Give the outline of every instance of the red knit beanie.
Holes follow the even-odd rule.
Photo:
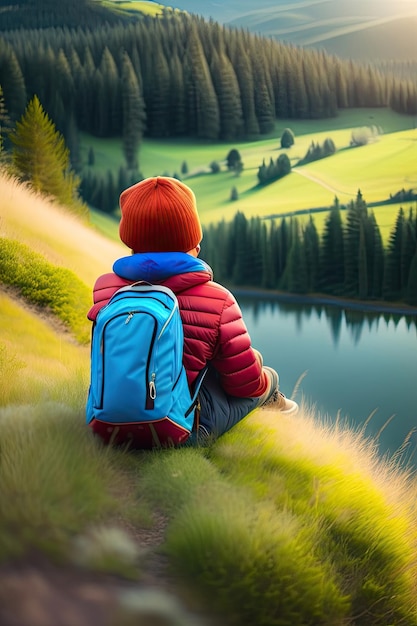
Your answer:
[[[163,252],[178,251],[187,252],[197,246],[202,238],[202,230],[196,206],[195,196],[191,189],[177,179],[168,177],[156,177],[146,179],[123,191],[120,197],[120,206],[122,215],[119,227],[120,239],[136,253],[141,252]]]

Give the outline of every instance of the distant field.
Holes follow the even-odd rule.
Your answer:
[[[119,10],[130,12],[140,12],[151,15],[160,15],[165,7],[155,2],[150,1],[138,0],[106,0],[105,4],[112,5]]]
[[[395,114],[385,109],[364,109],[352,111],[343,111],[336,119],[315,121],[280,121],[276,126],[274,137],[252,142],[227,144],[180,140],[144,140],[139,156],[140,168],[144,176],[181,174],[181,164],[186,161],[189,171],[187,176],[181,176],[192,188],[196,194],[203,223],[208,224],[233,217],[238,210],[244,212],[246,216],[269,216],[296,211],[330,207],[336,195],[342,205],[354,198],[359,188],[368,204],[382,202],[401,189],[417,188],[417,132],[414,118]],[[295,168],[289,176],[263,188],[257,188],[257,171],[264,158],[267,164],[271,157],[275,160],[280,155],[279,138],[286,125],[295,133],[295,144],[287,152],[294,166],[305,154],[312,140],[321,143],[328,137],[332,138],[338,151],[333,157]],[[103,171],[111,169],[116,173],[123,162],[120,140],[103,140],[82,136],[84,154],[92,145],[96,158],[95,169]],[[359,148],[349,148],[352,129],[374,123],[385,131],[375,143]],[[374,209],[377,220],[386,239],[399,208],[392,205]],[[238,148],[244,163],[244,170],[239,178],[224,169],[224,161],[230,148]],[[215,175],[210,172],[209,164],[217,160],[222,166],[222,171]],[[233,186],[238,190],[238,201],[230,202],[230,196]],[[314,215],[317,225],[325,219],[325,213]]]

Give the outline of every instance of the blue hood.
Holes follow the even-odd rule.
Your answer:
[[[175,275],[193,272],[208,272],[212,276],[212,271],[209,265],[202,260],[194,257],[184,252],[151,252],[147,253],[138,253],[118,259],[113,266],[113,271],[119,276],[127,280],[137,281],[142,280],[149,282],[157,281],[158,282],[163,281]]]

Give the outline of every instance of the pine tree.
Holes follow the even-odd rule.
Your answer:
[[[99,68],[102,80],[104,102],[103,111],[103,126],[101,134],[104,136],[115,136],[120,133],[121,128],[122,112],[121,92],[119,88],[119,72],[114,57],[107,46],[104,48]]]
[[[247,219],[243,213],[238,212],[233,220],[232,227],[234,243],[234,263],[232,277],[233,284],[244,285],[246,284],[249,263],[248,260],[249,256],[248,254],[249,250],[248,225]]]
[[[92,83],[94,86],[95,64],[90,48],[87,46],[84,51],[84,60],[81,73],[75,76],[77,97],[76,116],[78,122],[79,128],[91,133],[95,127],[96,108],[95,105],[95,90],[91,89]]]
[[[283,282],[283,286],[289,291],[295,293],[304,293],[308,292],[308,278],[306,253],[302,233],[298,222],[295,217],[292,221],[292,243],[289,252]]]
[[[417,249],[416,251],[410,265],[407,285],[406,294],[405,298],[408,303],[412,305],[417,305]]]
[[[274,63],[270,69],[272,82],[274,91],[275,113],[275,117],[278,119],[284,119],[288,117],[288,104],[287,85],[285,69],[285,65],[286,47],[280,43],[277,43],[278,48],[274,57]]]
[[[302,67],[303,81],[305,86],[307,103],[308,117],[313,119],[317,119],[323,117],[322,106],[322,101],[320,91],[321,86],[320,81],[318,67],[318,63],[314,63],[311,55],[305,55],[302,61]]]
[[[248,230],[248,245],[247,270],[247,284],[256,286],[263,283],[263,266],[262,243],[262,229],[260,217],[252,217],[249,223]]]
[[[184,58],[184,69],[187,109],[187,130],[189,134],[208,139],[218,139],[220,130],[220,119],[218,102],[209,68],[200,39],[195,28],[190,31]]]
[[[325,222],[323,232],[320,249],[320,260],[319,281],[320,289],[327,293],[333,294],[337,294],[341,292],[344,281],[345,270],[344,253],[344,238],[343,227],[339,203],[336,197],[334,204]]]
[[[260,133],[265,134],[272,132],[274,128],[275,118],[275,104],[273,98],[273,91],[266,68],[266,63],[265,59],[259,50],[252,59],[253,69],[253,74],[255,78],[255,106],[256,116],[258,121]]]
[[[284,217],[280,223],[279,227],[276,229],[271,237],[271,244],[273,247],[273,254],[275,273],[277,283],[276,287],[280,287],[282,279],[285,273],[288,257],[292,241],[292,235],[291,228],[286,219]]]
[[[381,234],[373,212],[370,212],[369,219],[370,226],[369,227],[372,231],[372,251],[371,270],[368,263],[368,271],[370,286],[370,295],[375,298],[380,298],[382,295],[385,259],[384,258],[385,252]]]
[[[239,86],[234,69],[230,61],[224,52],[217,53],[214,49],[210,68],[219,106],[220,120],[220,138],[227,140],[231,140],[242,135],[243,129],[243,118]]]
[[[402,290],[405,291],[408,281],[408,276],[413,258],[417,249],[417,235],[415,226],[416,226],[413,214],[413,210],[410,208],[409,214],[404,226],[404,236],[401,254],[401,278]]]
[[[347,79],[345,70],[342,66],[342,62],[339,60],[333,59],[334,67],[334,74],[335,88],[337,103],[337,107],[340,109],[347,108],[349,105],[348,96]]]
[[[170,135],[170,130],[169,126],[170,120],[171,96],[169,66],[162,45],[162,41],[159,40],[157,45],[152,52],[153,66],[153,77],[150,89],[149,98],[147,102],[147,109],[148,121],[147,125],[149,134],[153,137],[164,137]]]
[[[79,200],[78,191],[80,181],[70,167],[69,151],[65,144],[63,136],[57,131],[55,126],[44,111],[38,97],[34,96],[10,136],[13,145],[12,156],[12,161],[15,172],[23,181],[29,181],[34,189],[55,198],[62,204],[84,212],[85,208]]]
[[[11,47],[4,38],[0,38],[0,69],[1,85],[6,107],[10,115],[13,120],[19,117],[24,111],[26,100],[26,89],[25,82],[22,70],[15,53]]]
[[[234,55],[232,60],[239,86],[241,98],[241,102],[245,132],[246,136],[257,136],[259,133],[259,126],[255,110],[254,85],[254,79],[250,60],[244,46],[242,33],[239,32],[236,36],[237,41],[234,51]]]
[[[65,110],[66,116],[70,115],[73,109],[74,93],[74,82],[70,66],[67,58],[63,50],[60,49],[57,56],[55,70],[55,74],[56,78],[54,82],[54,91],[60,92],[59,93],[61,101],[65,103]],[[57,120],[51,108],[51,115],[58,126]]]
[[[304,242],[308,280],[308,291],[313,292],[317,289],[319,272],[320,248],[319,236],[312,216],[311,215],[309,221],[307,224],[304,231]]]
[[[146,115],[145,111],[145,107],[140,88],[132,63],[127,53],[123,53],[121,86],[123,119],[122,120],[122,130],[123,150],[127,165],[129,169],[138,169],[138,164],[137,155],[144,131]]]
[[[404,286],[403,281],[404,272],[403,269],[403,250],[406,225],[404,211],[401,207],[398,213],[397,218],[389,239],[384,277],[384,296],[389,299],[399,298]]]
[[[230,193],[230,201],[237,201],[239,197],[238,191],[236,187],[237,186],[233,186]]]
[[[4,142],[4,138],[9,134],[10,130],[10,119],[6,109],[4,100],[2,87],[0,85],[0,162],[4,162],[6,160],[6,156]]]
[[[359,249],[358,254],[358,295],[361,300],[366,299],[368,295],[368,275],[367,254],[366,245],[365,226],[363,220],[360,224]]]
[[[347,211],[345,243],[345,291],[347,295],[357,296],[358,292],[358,278],[359,256],[360,236],[361,222],[367,219],[367,207],[359,190],[357,194],[356,200],[351,202]]]
[[[186,135],[187,129],[186,106],[184,75],[184,69],[177,53],[175,52],[168,60],[169,65],[171,88],[170,86],[171,97],[170,127],[173,135],[178,136]]]
[[[274,273],[272,255],[273,250],[270,236],[273,222],[269,231],[265,223],[262,223],[261,230],[260,247],[262,262],[262,286],[265,288],[273,288],[274,284]]]

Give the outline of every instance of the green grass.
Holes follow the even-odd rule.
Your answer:
[[[0,389],[0,407],[18,403],[36,404],[42,401],[60,401],[71,407],[78,407],[85,402],[89,363],[89,347],[77,344],[69,333],[64,333],[62,329],[59,333],[46,320],[42,320],[41,311],[31,312],[21,303],[0,293],[0,315],[2,322],[0,337],[0,376],[2,383]]]
[[[87,321],[85,312],[91,304],[90,290],[75,274],[66,268],[55,266],[45,260],[43,256],[34,252],[25,244],[2,237],[0,241],[0,282],[12,287],[31,304],[38,306],[53,314],[66,325],[80,342],[85,344],[89,342],[90,336],[90,325]]]
[[[132,454],[99,445],[85,425],[85,404],[88,382],[89,348],[75,344],[69,335],[51,327],[39,314],[25,310],[24,304],[2,294],[0,301],[0,378],[2,382],[0,393],[0,492],[5,506],[0,507],[0,563],[42,551],[52,558],[138,580],[143,563],[141,549],[126,536],[125,528],[148,529],[161,517],[169,523],[163,547],[185,602],[229,624],[341,626],[350,623],[360,626],[417,625],[416,587],[417,567],[416,479],[407,472],[378,458],[376,445],[338,423],[329,425],[302,407],[296,418],[286,418],[272,410],[257,411],[209,447]],[[90,258],[83,250],[83,224],[72,234],[79,245],[80,264]],[[102,258],[89,270],[99,272]],[[32,215],[33,204],[28,202],[26,215]],[[68,308],[78,308],[72,300]]]
[[[98,513],[109,512],[116,506],[116,501],[109,498],[108,485],[113,480],[109,454],[108,461],[99,453],[95,442],[85,437],[80,417],[62,404],[42,404],[37,406],[12,406],[1,409],[0,416],[2,428],[0,485],[3,501],[14,504],[2,508],[0,519],[0,555],[2,559],[24,553],[31,548],[38,548],[52,553],[63,548],[68,537],[96,518]]]
[[[65,208],[47,201],[39,194],[32,191],[25,185],[21,185],[14,179],[2,174],[0,178],[0,192],[2,199],[0,206],[0,221],[2,228],[2,237],[27,245],[33,251],[43,256],[46,262],[58,267],[62,267],[75,273],[79,279],[88,286],[92,287],[98,275],[110,271],[113,261],[126,253],[126,247],[119,241],[112,241],[101,234],[86,221],[72,214]]]
[[[91,223],[103,234],[109,239],[113,240],[119,243],[120,241],[118,232],[119,224],[119,218],[117,217],[110,216],[100,211],[93,209],[91,209],[90,213]]]
[[[383,202],[402,188],[416,188],[417,182],[414,163],[417,155],[417,134],[414,117],[399,115],[385,109],[360,109],[352,111],[341,111],[338,117],[330,120],[306,121],[279,121],[272,137],[251,142],[215,143],[184,140],[144,140],[139,155],[140,168],[144,176],[181,174],[182,162],[186,161],[189,173],[181,178],[195,191],[202,221],[205,225],[232,218],[239,209],[247,216],[268,216],[314,208],[331,207],[336,195],[342,204],[354,198],[359,188],[368,203]],[[338,151],[333,157],[302,166],[285,178],[261,189],[257,187],[257,170],[263,159],[268,163],[271,157],[275,160],[280,155],[279,138],[287,125],[295,134],[295,144],[287,152],[294,167],[305,154],[311,142],[323,142],[326,137],[332,138]],[[123,161],[119,140],[99,140],[83,135],[82,140],[84,159],[91,145],[94,149],[96,160],[94,168],[98,171],[118,170]],[[375,124],[385,130],[376,143],[359,148],[349,149],[352,128]],[[239,177],[226,171],[224,164],[228,151],[235,147],[239,149],[245,168]],[[383,237],[387,239],[398,210],[384,208],[375,212]],[[222,164],[222,172],[212,175],[208,166],[213,160]],[[237,201],[230,202],[231,187],[237,187],[239,197]]]
[[[311,419],[304,409],[297,418],[285,419],[271,412],[257,411],[205,451],[190,449],[168,452],[162,456],[156,455],[140,468],[141,489],[154,506],[161,506],[170,518],[166,548],[175,570],[185,577],[191,593],[201,594],[213,611],[227,614],[230,624],[253,623],[262,625],[319,624],[335,625],[351,621],[358,625],[416,624],[414,541],[416,537],[412,496],[416,487],[403,473],[378,462],[373,442],[366,442],[359,433]]]

